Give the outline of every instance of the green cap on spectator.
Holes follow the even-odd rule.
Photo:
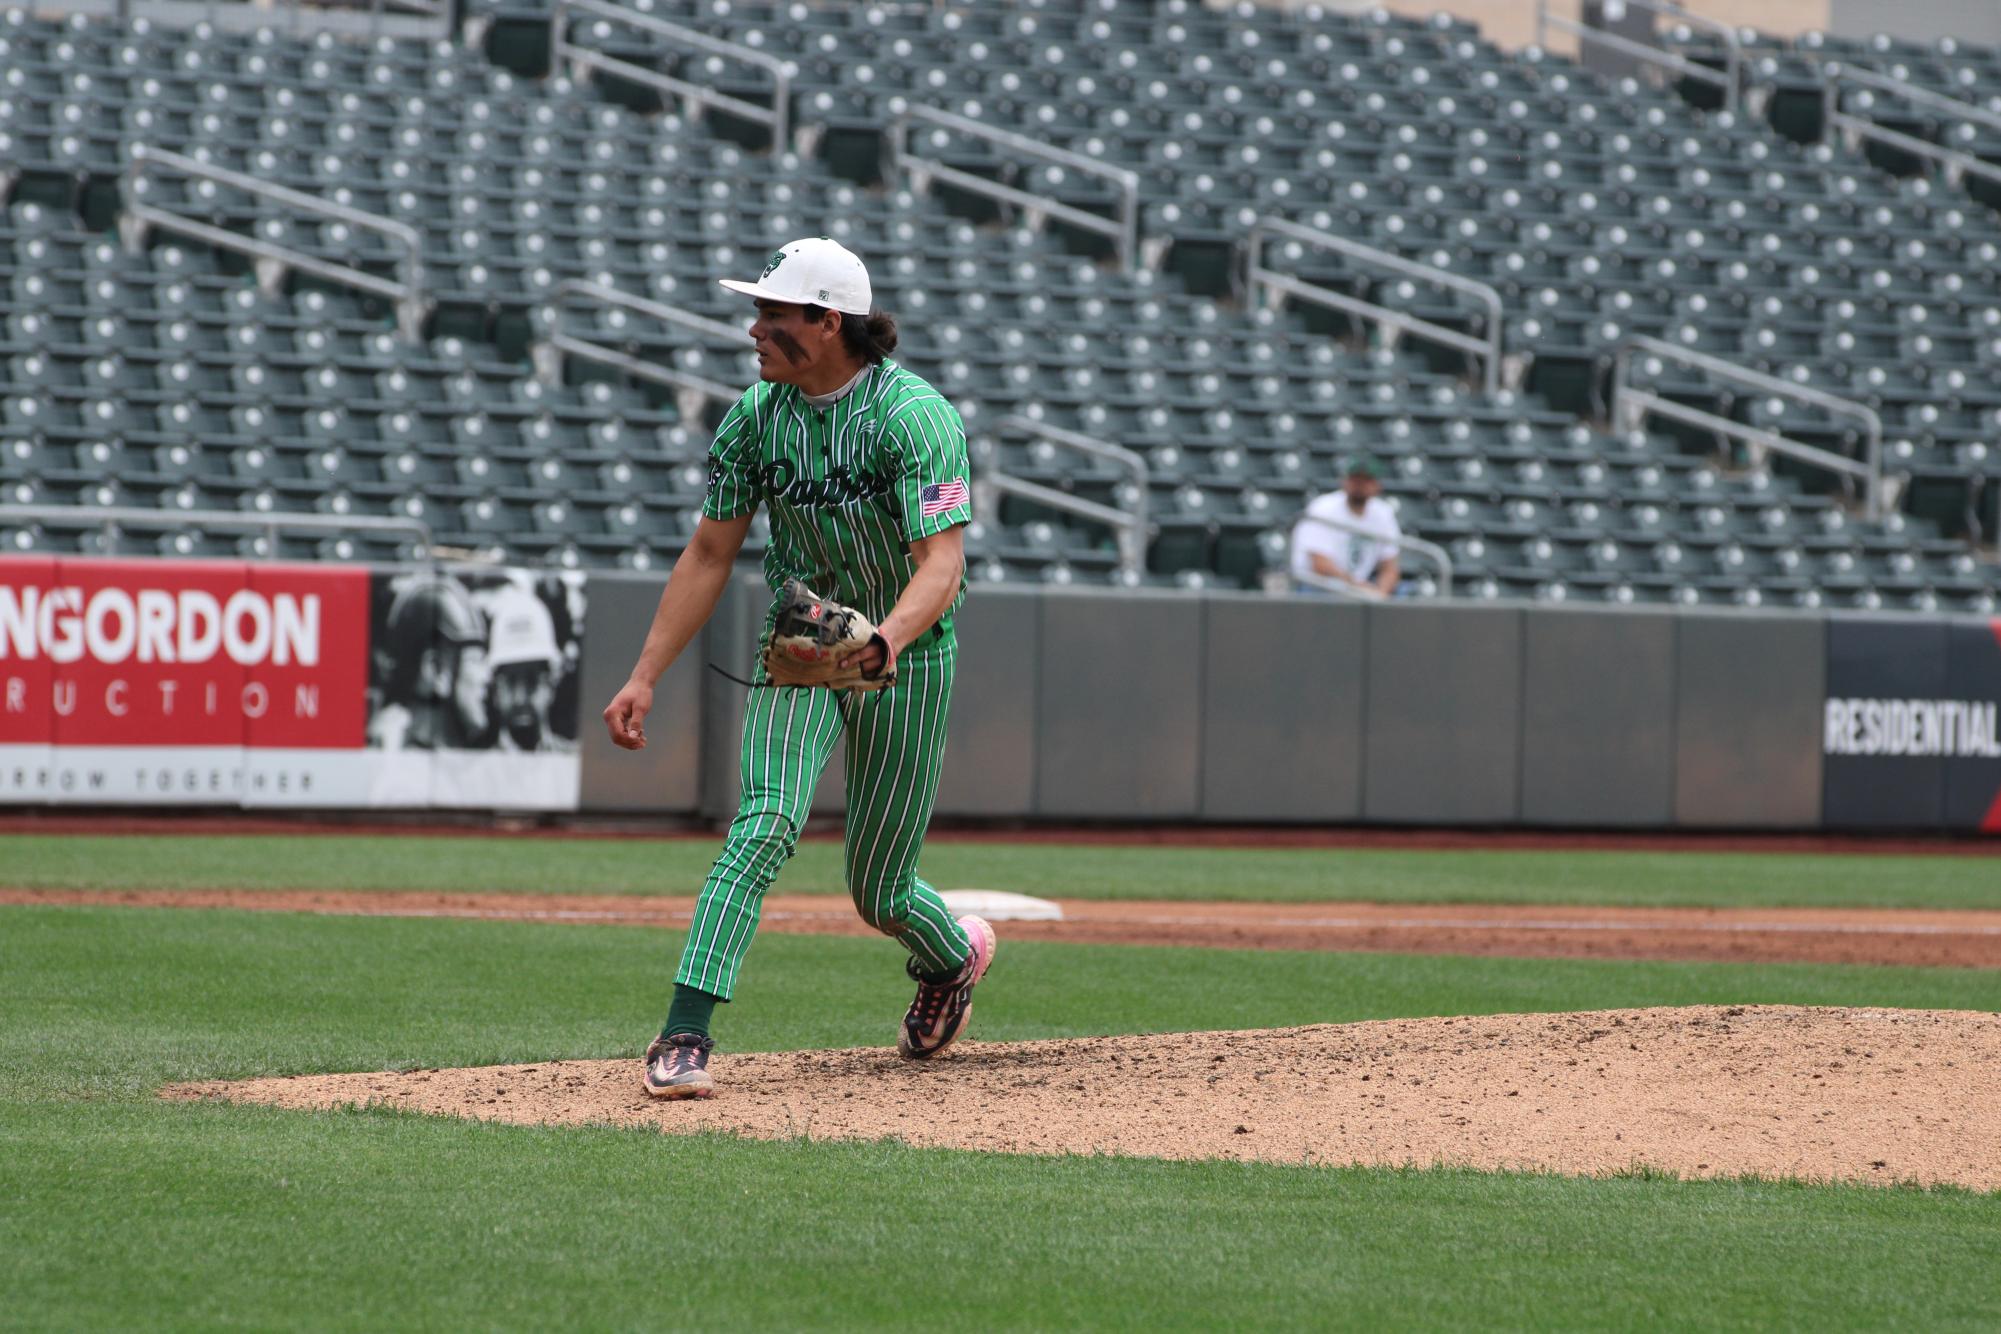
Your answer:
[[[1346,475],[1353,476],[1360,475],[1375,480],[1380,480],[1382,476],[1381,466],[1375,458],[1365,453],[1351,458],[1346,469]]]

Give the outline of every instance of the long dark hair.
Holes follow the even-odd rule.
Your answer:
[[[868,365],[878,365],[895,350],[898,344],[898,332],[895,315],[873,306],[865,317],[841,312],[841,340],[845,350]],[[828,308],[809,304],[804,312],[808,323],[817,323]]]

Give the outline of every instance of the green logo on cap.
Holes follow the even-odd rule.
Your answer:
[[[781,249],[772,254],[760,277],[760,281],[768,277],[783,263],[787,256],[785,250]]]

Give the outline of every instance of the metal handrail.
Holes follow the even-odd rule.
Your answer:
[[[607,0],[557,0],[549,17],[552,66],[567,60],[588,70],[607,72],[651,88],[770,127],[774,151],[789,149],[793,68],[787,61],[743,44],[716,37]],[[579,45],[568,39],[565,17],[574,10],[623,24],[707,54],[733,59],[764,70],[775,80],[772,106],[766,107]]]
[[[1888,92],[1911,102],[1948,112],[1960,119],[1982,123],[1994,128],[2001,128],[2001,114],[1873,69],[1850,65],[1838,60],[1822,61],[1822,73],[1831,81],[1849,81],[1874,91]]]
[[[1865,138],[1942,164],[1948,182],[1956,186],[1968,173],[2001,183],[2001,167],[1965,152],[1884,127],[1871,119],[1841,109],[1841,85],[1846,82],[1874,92],[1883,92],[1922,107],[1937,110],[1959,120],[2001,129],[2001,114],[1875,71],[1851,66],[1839,61],[1822,62],[1824,107],[1823,138],[1839,130],[1853,151]]]
[[[1270,217],[1259,217],[1247,236],[1246,284],[1254,291],[1268,289],[1366,318],[1402,333],[1415,333],[1442,344],[1483,358],[1483,390],[1490,395],[1498,391],[1502,361],[1503,304],[1500,294],[1493,286],[1313,227]],[[1263,263],[1263,245],[1268,234],[1330,249],[1395,272],[1477,297],[1487,309],[1486,336],[1478,337],[1377,303],[1336,291],[1266,267]]]
[[[714,339],[748,344],[751,336],[745,327],[724,322],[618,288],[583,279],[569,279],[558,284],[551,295],[551,308],[559,314],[571,297],[585,298],[597,304],[621,308],[672,324],[676,324]]]
[[[121,203],[120,236],[128,250],[142,249],[150,229],[157,228],[247,255],[258,261],[258,278],[269,290],[287,267],[393,301],[397,311],[399,330],[406,339],[420,339],[430,303],[425,293],[420,234],[407,224],[158,148],[137,143],[120,178]],[[354,267],[329,261],[295,248],[244,235],[142,201],[137,195],[140,176],[157,170],[174,171],[265,198],[295,210],[324,217],[385,236],[404,248],[398,263],[401,280],[385,278]]]
[[[205,22],[223,32],[250,32],[274,26],[274,13],[283,13],[283,28],[288,36],[304,36],[322,31],[350,36],[387,36],[402,39],[433,40],[450,38],[453,25],[452,8],[441,0],[364,0],[348,10],[306,0],[273,0],[269,3],[218,3],[214,0],[64,0],[50,8],[62,12],[114,18],[124,25],[141,18],[164,27],[184,28]]]
[[[1882,465],[1882,424],[1880,415],[1863,403],[1793,383],[1652,337],[1633,336],[1620,345],[1614,360],[1611,407],[1614,421],[1629,428],[1651,414],[1707,429],[1751,446],[1753,462],[1761,465],[1766,451],[1784,455],[1864,483],[1864,516],[1876,520],[1895,501],[1897,486],[1885,478]],[[1773,396],[1793,399],[1861,424],[1866,450],[1862,461],[1679,403],[1630,384],[1631,357],[1636,352],[1674,362]]]
[[[1624,0],[1628,7],[1667,17],[1721,38],[1726,52],[1726,68],[1721,72],[1685,56],[1586,25],[1565,15],[1550,13],[1549,0],[1537,0],[1536,45],[1545,47],[1548,27],[1578,38],[1581,50],[1586,43],[1598,45],[1685,77],[1712,84],[1723,89],[1726,111],[1736,112],[1741,94],[1742,42],[1733,26],[1686,10],[1673,0]]]
[[[587,280],[566,280],[555,287],[549,307],[549,333],[532,344],[531,357],[538,378],[548,385],[561,385],[564,358],[572,356],[610,366],[631,375],[683,391],[676,408],[686,417],[698,416],[705,401],[733,402],[743,391],[708,377],[648,361],[603,344],[567,335],[560,327],[564,311],[572,298],[586,299],[596,304],[629,310],[715,338],[749,342],[747,331],[661,302]]]
[[[1138,254],[1138,203],[1140,178],[1136,172],[929,106],[909,106],[893,118],[889,128],[892,174],[909,170],[921,184],[934,180],[1023,209],[1032,219],[1040,215],[1111,239],[1122,272],[1132,273]],[[1119,216],[1113,219],[912,153],[909,147],[909,125],[914,120],[988,141],[1021,157],[1035,158],[1111,182],[1120,192]]]
[[[1454,566],[1448,553],[1440,545],[1406,534],[1388,539],[1359,522],[1302,511],[1293,521],[1293,526],[1314,525],[1369,537],[1395,549],[1399,554],[1407,550],[1428,559],[1437,569],[1441,597],[1451,597],[1454,578]],[[1381,593],[1371,594],[1353,586],[1310,570],[1304,573],[1291,572],[1293,577],[1315,588],[1361,600],[1381,600]]]
[[[997,471],[985,475],[979,481],[994,490],[1010,493],[1113,528],[1118,542],[1120,570],[1135,576],[1143,572],[1147,544],[1152,532],[1150,517],[1150,469],[1144,458],[1130,449],[1018,415],[1008,415],[997,420],[995,429],[1031,435],[1084,455],[1109,461],[1129,472],[1136,486],[1136,501],[1130,510],[1119,509]]]
[[[286,513],[257,513],[223,510],[173,510],[138,507],[0,503],[0,524],[14,518],[56,523],[66,527],[101,527],[109,540],[121,526],[170,529],[189,525],[265,531],[270,541],[265,559],[277,559],[279,531],[287,529],[345,532],[411,533],[428,553],[433,547],[431,527],[417,518]]]

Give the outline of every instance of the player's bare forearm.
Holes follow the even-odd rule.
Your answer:
[[[661,597],[650,629],[630,679],[649,687],[668,669],[713,613],[728,580],[750,524],[749,515],[726,521],[702,519],[692,540],[677,559]]]
[[[935,624],[957,597],[964,569],[963,526],[958,526],[909,544],[916,570],[888,617],[876,628],[898,653]]]
[[[726,522],[702,518],[692,539],[678,559],[664,589],[644,645],[628,682],[619,690],[602,714],[612,743],[629,750],[643,749],[646,743],[644,722],[652,706],[653,686],[715,610],[750,524],[749,514]]]

